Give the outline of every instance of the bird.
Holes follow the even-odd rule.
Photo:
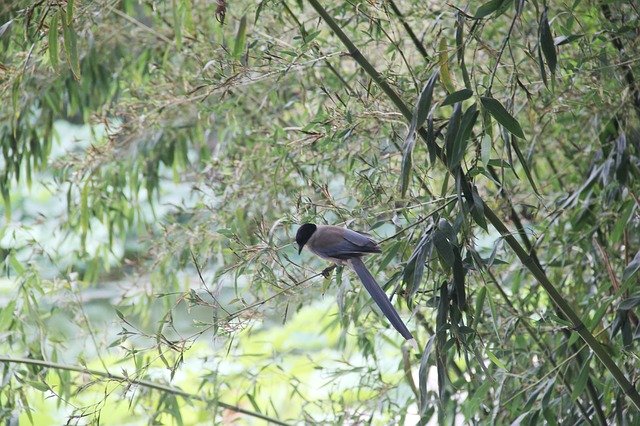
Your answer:
[[[298,254],[300,255],[304,247],[321,258],[342,266],[348,266],[355,271],[366,289],[386,317],[394,327],[410,345],[417,349],[416,342],[412,334],[408,329],[391,303],[389,298],[366,267],[362,260],[363,256],[373,253],[382,253],[379,245],[367,235],[343,227],[327,225],[318,225],[311,223],[304,223],[299,228],[296,234],[296,242],[298,246]]]

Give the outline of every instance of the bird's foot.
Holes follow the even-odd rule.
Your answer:
[[[321,273],[326,279],[330,278],[331,273],[335,268],[337,266],[333,265],[324,269]]]

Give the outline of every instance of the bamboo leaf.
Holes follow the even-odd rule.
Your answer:
[[[448,164],[451,169],[458,167],[464,156],[466,149],[468,140],[472,132],[473,127],[477,119],[479,112],[475,104],[468,108],[461,118],[460,127],[455,138],[451,151],[448,155]]]
[[[461,110],[462,108],[460,103],[455,104],[455,105],[447,126],[447,132],[445,138],[445,148],[447,159],[447,163],[451,167],[454,146],[457,138],[460,126],[461,114]]]
[[[424,416],[429,406],[428,401],[428,394],[427,387],[429,368],[429,363],[428,361],[434,345],[435,339],[435,334],[430,336],[422,354],[420,363],[418,381],[419,379],[420,403],[420,417]]]
[[[523,168],[530,184],[536,195],[541,196],[538,190],[530,170],[526,161],[520,149],[516,138],[511,138],[511,145],[513,148],[519,161]]]
[[[455,256],[453,246],[446,236],[444,232],[438,229],[434,232],[433,241],[435,246],[438,253],[444,261],[449,267],[453,267],[455,262]]]
[[[424,86],[417,100],[413,115],[403,148],[403,154],[401,168],[401,195],[404,197],[408,188],[412,166],[412,156],[416,138],[416,132],[423,124],[431,108],[434,87],[437,80],[438,72],[435,71]]]
[[[64,15],[62,15],[64,44],[65,52],[68,64],[72,72],[75,79],[79,80],[81,76],[80,73],[80,69],[79,58],[77,48],[77,35],[71,23],[67,22]]]
[[[246,15],[241,18],[239,23],[234,46],[232,54],[234,58],[239,59],[243,54],[245,49],[246,39],[247,20]]]
[[[466,88],[452,93],[446,97],[442,104],[443,106],[448,105],[452,105],[458,102],[461,102],[473,96],[473,91]]]
[[[5,34],[6,32],[8,35],[8,32],[10,29],[13,22],[13,18],[2,25],[0,27],[0,38],[2,38]]]
[[[457,306],[460,310],[464,310],[466,306],[466,299],[465,276],[466,272],[463,265],[459,247],[454,247],[454,252],[453,277],[453,281],[455,289]]]
[[[58,42],[58,15],[54,14],[51,19],[49,26],[48,39],[48,49],[50,62],[53,69],[57,71],[59,64],[58,49],[59,51]]]
[[[508,370],[505,364],[499,359],[497,357],[493,352],[488,349],[486,349],[486,353],[491,362],[499,368],[503,370],[508,371]]]
[[[455,87],[452,80],[449,67],[449,59],[447,42],[445,38],[441,36],[439,44],[438,60],[440,68],[440,79],[448,93],[452,93],[455,92]]]
[[[481,101],[483,106],[491,115],[494,118],[511,133],[515,136],[525,139],[525,137],[521,127],[517,120],[509,113],[499,101],[491,97],[481,97]]]
[[[67,0],[66,11],[66,17],[65,24],[69,26],[72,26],[74,14],[74,0]]]
[[[476,11],[474,17],[477,19],[481,19],[495,12],[499,9],[506,0],[490,0],[479,7]]]
[[[539,33],[540,35],[540,43],[542,51],[546,59],[549,68],[552,74],[555,74],[557,63],[557,55],[554,40],[551,31],[547,15],[548,10],[546,7],[541,16]]]
[[[627,282],[633,278],[636,274],[640,268],[640,251],[638,251],[634,257],[625,268],[623,273],[622,280],[623,284]]]
[[[626,299],[619,304],[617,308],[619,310],[630,310],[634,308],[639,305],[640,305],[640,294],[634,294],[634,295]]]

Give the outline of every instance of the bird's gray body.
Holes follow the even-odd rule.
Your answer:
[[[367,235],[341,227],[324,225],[305,224],[299,231],[296,239],[301,250],[303,246],[308,248],[313,253],[322,258],[340,265],[350,266],[356,273],[371,296],[384,314],[398,332],[415,346],[415,340],[395,309],[384,291],[377,283],[360,258],[371,253],[380,253],[381,249],[376,242]]]
[[[348,260],[354,257],[359,257],[371,253],[380,253],[381,250],[377,243],[369,237],[365,235],[348,229],[335,226],[317,225],[317,229],[309,239],[306,244],[310,251],[322,258],[329,260],[340,265],[346,265]]]

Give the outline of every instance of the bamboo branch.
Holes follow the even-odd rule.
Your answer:
[[[0,362],[17,364],[34,365],[59,370],[71,371],[113,380],[130,385],[136,385],[168,393],[188,399],[193,400],[198,400],[206,403],[210,403],[235,412],[266,421],[277,425],[288,426],[288,424],[279,420],[254,411],[247,410],[243,408],[214,399],[209,399],[203,396],[186,392],[174,387],[141,379],[134,379],[127,377],[102,371],[90,369],[79,366],[69,365],[42,360],[28,358],[12,357],[4,355],[0,355]]]
[[[586,327],[579,317],[550,281],[532,257],[521,246],[499,217],[482,201],[485,217],[503,237],[524,266],[530,271],[556,305],[572,324],[574,329],[591,349],[614,377],[625,394],[629,397],[636,408],[640,411],[640,394],[634,386],[627,378],[606,350]],[[375,68],[362,54],[334,19],[320,4],[317,0],[307,0],[346,47],[353,58],[367,73],[389,98],[409,122],[412,118],[412,111],[382,77]],[[436,143],[432,143],[431,148],[436,152],[437,156],[454,176],[457,172],[448,168],[444,154]],[[472,188],[470,182],[464,173],[460,172],[462,184],[465,190],[470,192]],[[429,144],[426,130],[421,127],[417,133]]]

